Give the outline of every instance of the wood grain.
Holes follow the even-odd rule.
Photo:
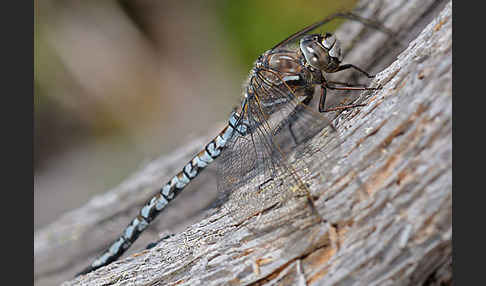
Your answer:
[[[381,90],[361,93],[358,100],[367,106],[342,112],[334,121],[340,136],[328,137],[319,134],[309,143],[320,150],[310,159],[313,177],[311,188],[319,214],[327,221],[321,224],[314,220],[302,199],[275,206],[254,217],[243,212],[237,224],[233,218],[239,215],[230,207],[209,207],[201,213],[194,206],[200,200],[207,200],[206,207],[215,195],[216,185],[203,179],[196,180],[194,190],[176,199],[172,208],[161,216],[152,228],[122,259],[87,275],[68,281],[64,285],[291,285],[429,285],[452,284],[452,4],[448,1],[390,1],[361,1],[359,5],[362,16],[380,20],[393,30],[399,31],[398,37],[406,46],[396,46],[383,34],[370,31],[355,23],[345,23],[337,33],[347,49],[345,61],[378,73],[370,86],[382,86]],[[212,130],[209,135],[182,147],[170,157],[162,157],[143,168],[116,188],[96,197],[83,207],[68,213],[34,235],[35,285],[54,285],[70,279],[115,238],[142,204],[218,130]],[[167,233],[175,233],[150,250],[139,251],[148,243]],[[362,80],[352,72],[338,79]],[[254,232],[255,227],[266,227],[264,232]],[[330,155],[337,160],[326,160]],[[231,196],[225,204],[231,205]]]

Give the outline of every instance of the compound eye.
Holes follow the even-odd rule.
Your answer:
[[[309,60],[309,64],[314,67],[318,67],[320,66],[320,62],[318,57],[314,54],[314,56],[313,54]]]
[[[326,33],[322,41],[322,45],[327,49],[329,50],[330,49],[333,47],[336,41],[336,37],[333,35],[329,33]]]
[[[301,39],[300,44],[300,48],[305,58],[309,65],[317,69],[321,70],[325,70],[329,63],[329,53],[326,49],[322,44],[322,36],[318,35],[311,35],[313,36],[308,36]]]
[[[315,49],[314,50],[315,45],[310,45],[305,47],[304,54],[307,60],[311,66],[315,67],[319,66],[319,58],[317,53]]]

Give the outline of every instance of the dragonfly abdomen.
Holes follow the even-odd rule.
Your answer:
[[[183,169],[161,188],[159,192],[148,201],[142,208],[139,213],[129,224],[122,233],[122,235],[116,240],[92,263],[78,275],[89,273],[118,259],[135,241],[139,236],[149,225],[165,208],[187,185],[190,181],[199,175],[202,170],[216,159],[224,148],[233,135],[235,130],[241,134],[245,132],[245,125],[238,125],[239,117],[237,113],[233,112],[230,117],[228,124],[217,136],[206,145],[204,149],[200,152],[189,162],[185,165]]]

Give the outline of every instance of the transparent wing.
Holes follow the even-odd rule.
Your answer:
[[[240,222],[250,217],[255,216],[270,208],[283,203],[292,198],[309,196],[310,179],[311,171],[309,160],[309,156],[319,151],[306,143],[331,123],[328,119],[299,100],[299,90],[293,90],[281,80],[281,74],[275,71],[265,69],[259,71],[251,78],[249,84],[253,95],[248,97],[247,103],[242,112],[242,122],[247,125],[249,131],[245,134],[236,134],[229,143],[219,159],[218,190],[229,197],[225,205],[230,213],[235,215],[233,220]],[[259,229],[265,224],[256,224]],[[327,132],[335,136],[335,132]]]
[[[313,33],[316,33],[319,28],[335,19],[342,18],[348,18],[351,13],[338,13],[329,16],[322,20],[318,22],[312,24],[305,27],[299,31],[291,35],[273,47],[272,50],[276,50],[281,49],[287,47],[292,47],[297,46],[300,39],[305,35]]]
[[[396,36],[394,32],[380,24],[379,22],[364,18],[356,14],[349,12],[342,13],[337,13],[330,15],[322,20],[312,24],[293,34],[273,47],[272,50],[275,50],[290,46],[297,45],[299,40],[305,35],[315,32],[319,28],[328,23],[336,19],[346,19],[355,21],[360,22],[369,27],[379,30],[383,32],[391,37],[395,38]]]

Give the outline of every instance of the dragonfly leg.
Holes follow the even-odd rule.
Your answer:
[[[347,84],[347,86],[340,87],[327,84],[326,83],[325,87],[332,90],[378,90],[382,88],[380,87],[368,87],[358,86],[354,86],[350,84]]]
[[[323,113],[326,112],[343,110],[356,107],[361,107],[367,104],[357,104],[338,106],[333,108],[325,109],[325,103],[327,91],[326,89],[337,90],[376,90],[381,89],[381,87],[371,88],[360,85],[352,84],[344,82],[330,81],[324,81],[321,87],[321,94],[319,104],[318,106],[319,112]],[[337,85],[344,85],[342,86],[335,86]]]
[[[369,78],[373,78],[376,76],[370,74],[364,70],[354,65],[350,64],[343,64],[345,65],[341,65],[333,72],[338,72],[344,70],[349,69],[351,68],[356,70],[362,73],[368,77]]]
[[[305,98],[300,102],[303,104],[308,106],[313,98],[314,88],[307,88],[304,90],[304,94]],[[293,139],[295,144],[298,145],[299,143],[299,141],[296,136],[292,128],[292,120],[290,120],[288,124],[289,131]],[[296,109],[295,111],[294,109],[294,113],[297,113]],[[298,108],[298,107],[299,106],[295,107]]]
[[[329,80],[325,82],[328,84],[336,85],[340,85],[350,87],[366,87],[365,85],[359,84],[353,84],[345,82],[335,81],[331,81]]]

